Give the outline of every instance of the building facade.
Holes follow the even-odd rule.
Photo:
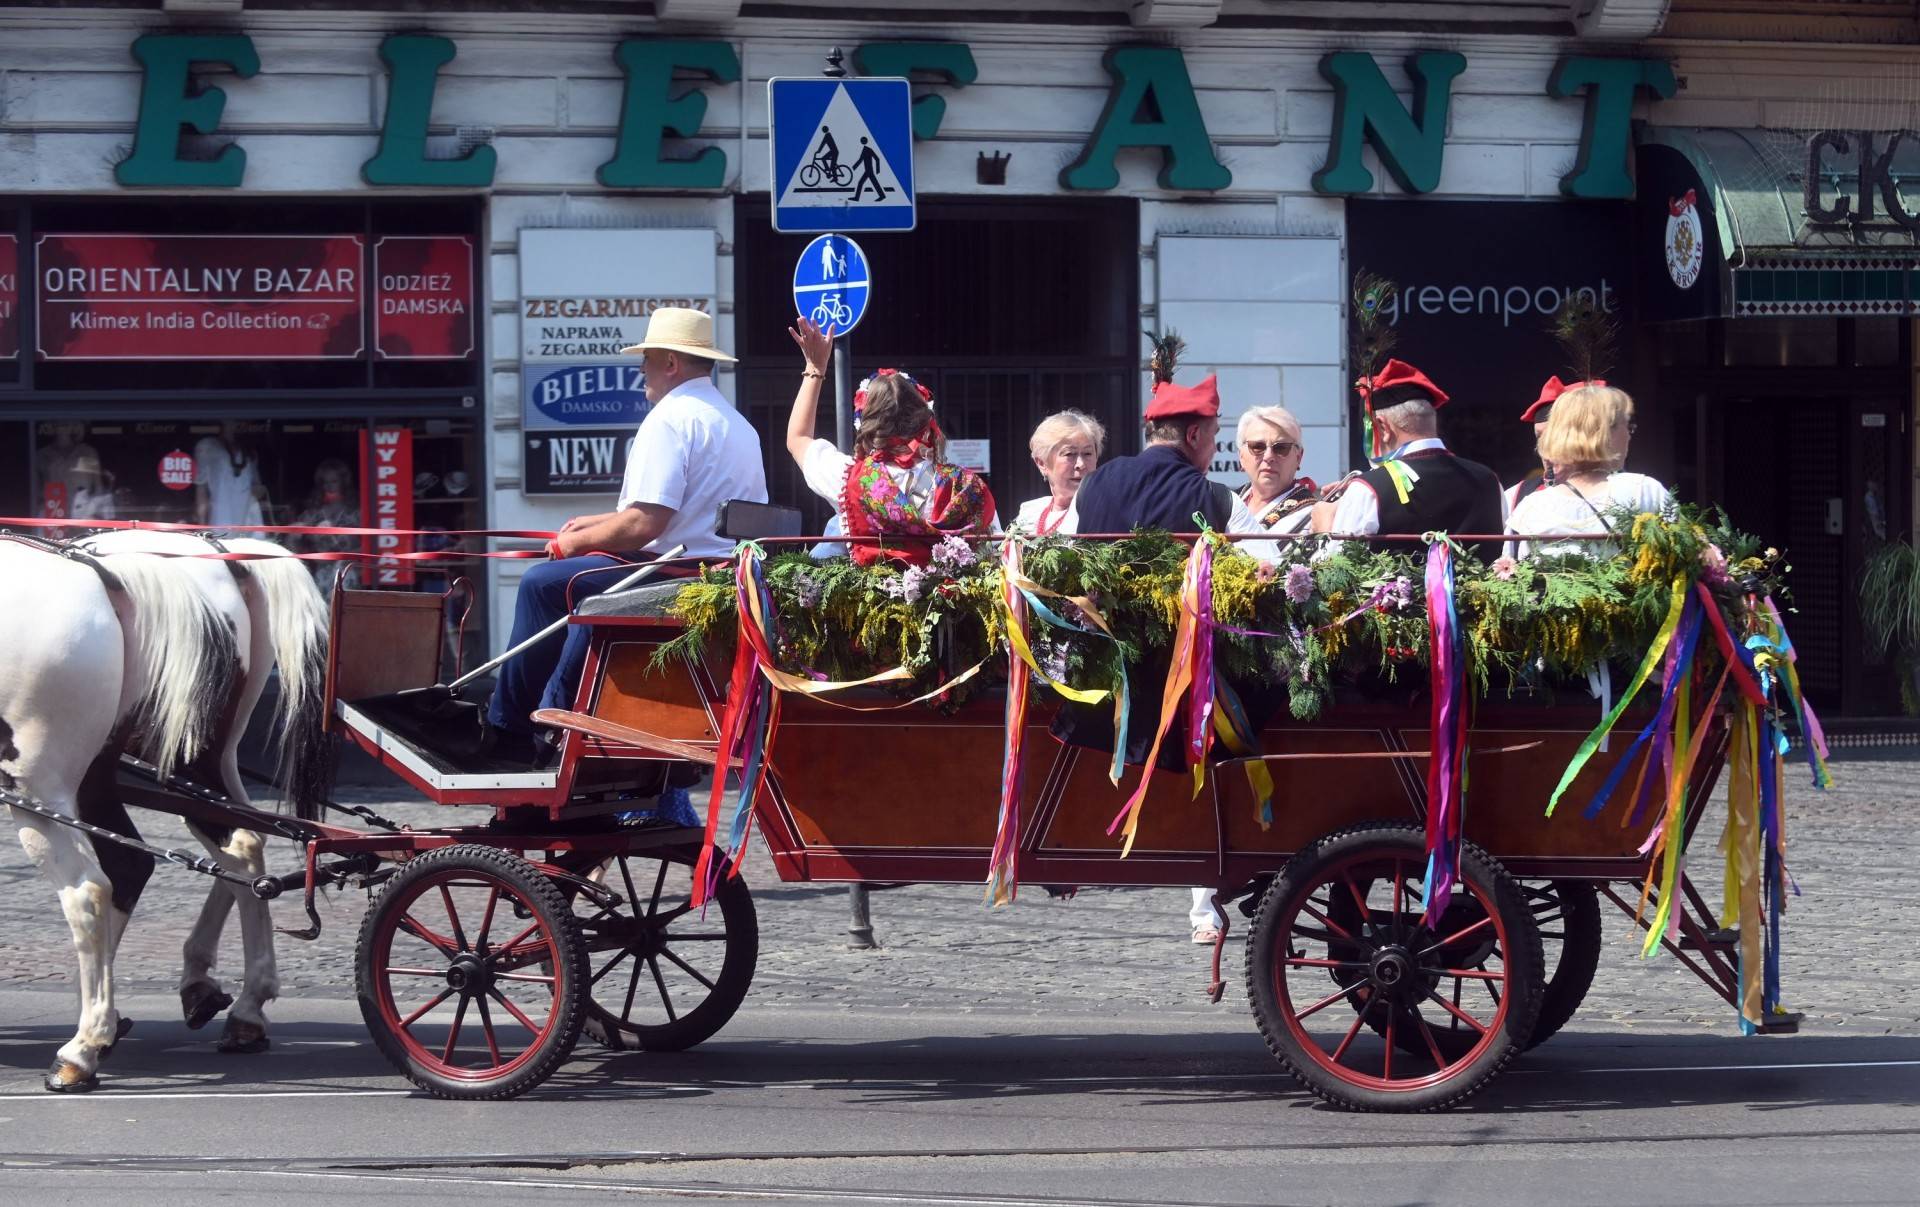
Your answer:
[[[0,388],[0,462],[21,468],[0,510],[199,519],[225,525],[347,518],[390,527],[542,529],[608,505],[644,395],[617,353],[659,304],[707,307],[740,363],[720,383],[763,431],[775,499],[810,505],[778,442],[799,366],[786,333],[794,259],[807,239],[772,230],[767,80],[821,74],[836,46],[847,74],[912,78],[917,228],[864,237],[876,300],[853,339],[856,370],[901,365],[934,388],[949,437],[971,441],[1006,509],[1042,490],[1025,437],[1043,415],[1073,405],[1105,419],[1113,452],[1137,447],[1146,330],[1177,329],[1190,345],[1183,381],[1217,371],[1229,413],[1216,469],[1237,478],[1231,415],[1279,402],[1303,421],[1311,475],[1337,477],[1358,451],[1346,313],[1356,273],[1388,277],[1398,350],[1450,390],[1449,439],[1512,475],[1526,469],[1532,437],[1517,415],[1564,361],[1546,326],[1568,295],[1590,295],[1621,322],[1618,376],[1649,408],[1635,459],[1695,490],[1731,489],[1710,416],[1662,383],[1696,327],[1722,347],[1758,330],[1723,312],[1650,323],[1644,168],[1657,127],[1735,126],[1721,91],[1744,86],[1715,29],[1650,41],[1694,18],[1665,0],[1365,4],[1240,0],[1067,0],[1048,9],[991,1],[967,10],[663,0],[652,6],[591,0],[518,11],[448,2],[350,11],[170,0],[159,9],[0,8],[0,204],[14,232]],[[1888,372],[1885,413],[1904,430],[1911,407],[1910,286],[1890,324],[1851,326],[1847,353]],[[515,587],[513,562],[487,568],[471,630],[498,644]],[[1911,454],[1902,443],[1879,489],[1907,527]],[[446,577],[398,561],[374,570],[389,586],[444,590]],[[1851,48],[1823,59],[1843,79]],[[1820,95],[1814,75],[1780,87]]]

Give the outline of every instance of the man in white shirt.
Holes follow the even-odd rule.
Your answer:
[[[632,443],[616,510],[569,519],[548,549],[554,560],[531,567],[519,584],[510,646],[519,644],[568,613],[573,605],[614,585],[629,567],[683,545],[688,558],[727,556],[733,545],[715,531],[719,505],[734,498],[763,503],[768,499],[760,438],[749,422],[721,395],[710,378],[716,362],[736,360],[714,345],[712,317],[691,309],[663,308],[652,313],[644,340],[622,351],[645,357],[645,390],[651,407]],[[530,717],[536,708],[572,708],[585,662],[587,631],[571,625],[563,642],[557,635],[505,663],[487,713],[489,750],[502,757],[538,763],[542,755]]]

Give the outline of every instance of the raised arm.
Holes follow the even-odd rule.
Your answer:
[[[832,350],[832,326],[822,329],[801,316],[790,329],[790,334],[803,353],[805,364],[801,383],[795,397],[786,434],[786,447],[797,464],[803,464],[806,451],[814,439],[819,400]]]

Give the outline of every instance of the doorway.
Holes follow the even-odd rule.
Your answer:
[[[1664,448],[1635,449],[1634,464],[1677,484],[1681,500],[1723,505],[1733,525],[1786,552],[1792,610],[1787,624],[1800,655],[1797,672],[1814,707],[1836,717],[1892,716],[1900,713],[1900,697],[1890,664],[1868,652],[1858,603],[1865,563],[1882,544],[1911,536],[1909,343],[1904,322],[1892,319],[1809,316],[1665,324],[1653,330],[1661,372],[1656,413],[1641,431],[1673,434]]]

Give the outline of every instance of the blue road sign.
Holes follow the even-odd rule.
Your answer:
[[[871,289],[869,268],[862,249],[850,239],[837,234],[820,236],[810,242],[797,261],[794,272],[793,293],[797,313],[822,328],[831,327],[836,337],[849,333],[860,321],[868,306]]]
[[[782,232],[913,230],[916,220],[910,84],[906,79],[791,77],[768,80],[773,227]]]

